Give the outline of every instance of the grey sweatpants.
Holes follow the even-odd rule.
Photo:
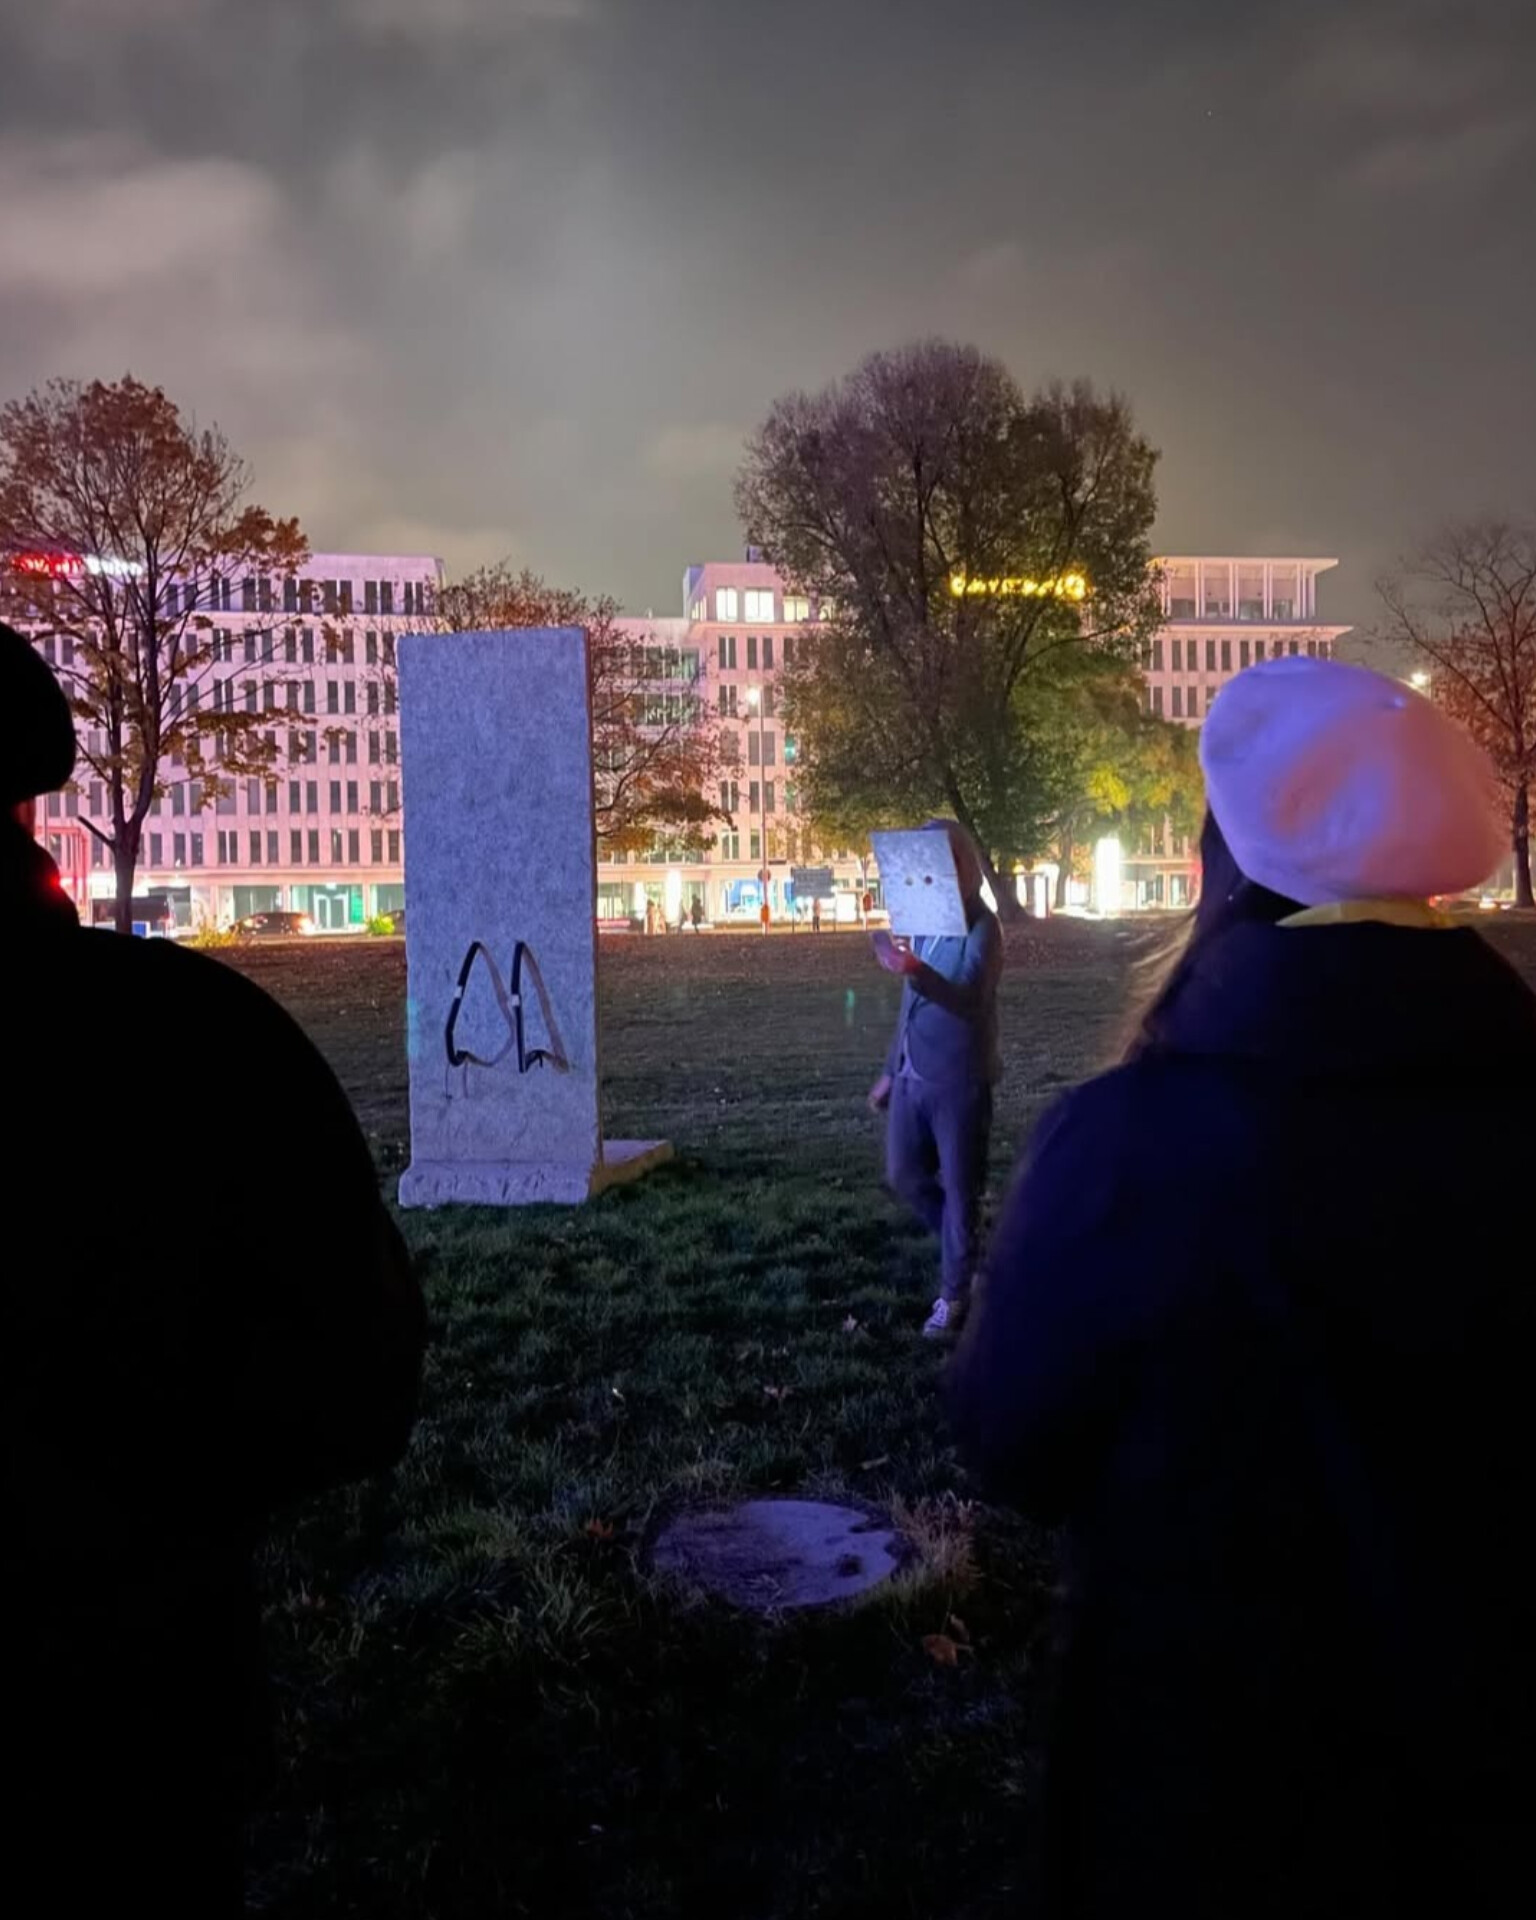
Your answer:
[[[887,1123],[886,1174],[888,1185],[941,1241],[942,1296],[955,1301],[968,1295],[979,1253],[981,1203],[985,1187],[992,1109],[992,1088],[987,1082],[961,1082],[951,1086],[898,1073],[893,1082]]]

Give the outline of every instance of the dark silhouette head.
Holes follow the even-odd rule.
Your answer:
[[[55,791],[69,780],[75,761],[74,727],[67,699],[52,671],[30,642],[10,627],[0,623],[0,808],[9,813],[40,795]]]

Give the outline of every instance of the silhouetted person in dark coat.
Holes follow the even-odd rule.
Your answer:
[[[403,1452],[414,1417],[424,1330],[422,1303],[355,1120],[333,1076],[294,1023],[258,989],[217,962],[172,946],[82,928],[28,827],[28,802],[70,777],[73,728],[58,686],[27,641],[0,627],[0,1079],[5,1109],[6,1738],[7,1904],[18,1914],[213,1916],[240,1911],[244,1811],[266,1730],[251,1550],[276,1508],[390,1466]]]
[[[1241,676],[1219,695],[1201,743],[1211,807],[1196,928],[1123,1066],[1067,1096],[1043,1121],[998,1232],[953,1386],[963,1448],[995,1495],[1066,1530],[1072,1595],[1044,1783],[1044,1892],[1020,1910],[1044,1916],[1177,1915],[1183,1920],[1349,1920],[1423,1912],[1465,1919],[1515,1911],[1527,1886],[1533,1696],[1524,1536],[1532,1506],[1530,1399],[1536,1311],[1530,1188],[1536,1161],[1536,997],[1476,933],[1448,925],[1426,900],[1482,882],[1501,856],[1479,755],[1418,695],[1361,670],[1295,658]]]

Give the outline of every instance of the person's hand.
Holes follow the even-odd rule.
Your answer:
[[[898,944],[889,933],[879,929],[871,935],[872,946],[879,964],[887,971],[897,975],[906,976],[917,972],[921,963],[909,948]]]
[[[886,1109],[889,1104],[892,1088],[892,1077],[888,1074],[882,1074],[872,1087],[867,1097],[870,1110],[877,1113]]]

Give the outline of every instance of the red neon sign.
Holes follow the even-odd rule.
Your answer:
[[[15,570],[28,576],[58,579],[74,579],[89,575],[116,578],[137,577],[144,572],[143,563],[94,555],[83,556],[69,553],[38,551],[14,555],[11,562]]]

